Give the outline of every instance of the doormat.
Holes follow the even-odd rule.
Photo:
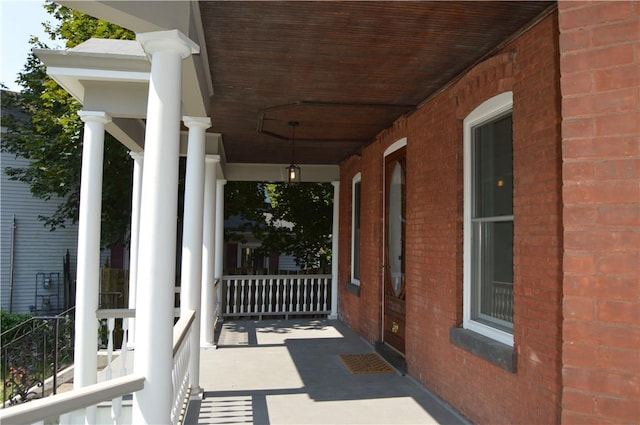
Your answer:
[[[364,374],[385,373],[389,373],[395,370],[376,353],[368,353],[366,354],[343,354],[339,356],[349,371],[353,374]]]

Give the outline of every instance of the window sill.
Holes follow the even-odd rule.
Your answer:
[[[352,282],[347,282],[345,285],[345,289],[350,293],[358,297],[360,296],[360,285],[358,285]]]
[[[461,328],[451,328],[449,333],[450,343],[479,357],[509,372],[513,373],[517,373],[517,359],[516,352],[513,347],[502,343],[472,331]]]

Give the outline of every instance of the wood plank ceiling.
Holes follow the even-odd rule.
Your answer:
[[[425,99],[473,64],[495,51],[498,46],[547,10],[554,3],[533,1],[500,2],[347,2],[319,1],[311,2],[201,1],[200,5],[214,90],[211,100],[212,131],[222,133],[228,162],[271,163],[288,163],[291,159],[291,120],[300,122],[296,130],[296,162],[300,164],[337,164],[372,141],[376,134],[389,126],[400,116],[411,111]]]

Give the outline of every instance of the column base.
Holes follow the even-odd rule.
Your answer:
[[[201,396],[204,392],[203,388],[199,387],[191,388],[190,399],[192,399],[196,398],[201,399]]]
[[[338,318],[338,317],[337,313],[333,313],[327,316],[328,320],[337,320]]]

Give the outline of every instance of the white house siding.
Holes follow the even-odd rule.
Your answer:
[[[27,184],[10,180],[3,171],[8,166],[26,166],[28,161],[3,152],[0,158],[1,175],[0,186],[0,213],[1,217],[0,250],[0,295],[1,307],[8,311],[10,303],[10,283],[12,232],[12,218],[15,214],[15,235],[13,271],[13,293],[12,312],[25,313],[30,311],[30,306],[36,305],[35,294],[36,277],[38,273],[45,273],[46,278],[51,273],[59,273],[59,284],[62,285],[63,277],[63,259],[68,249],[71,257],[71,275],[75,279],[77,247],[77,226],[71,226],[51,232],[38,217],[39,215],[50,216],[61,202],[57,198],[46,201],[33,197]],[[38,289],[38,294],[54,294],[52,290],[47,291],[41,284]],[[64,302],[64,291],[60,286],[60,308]]]

